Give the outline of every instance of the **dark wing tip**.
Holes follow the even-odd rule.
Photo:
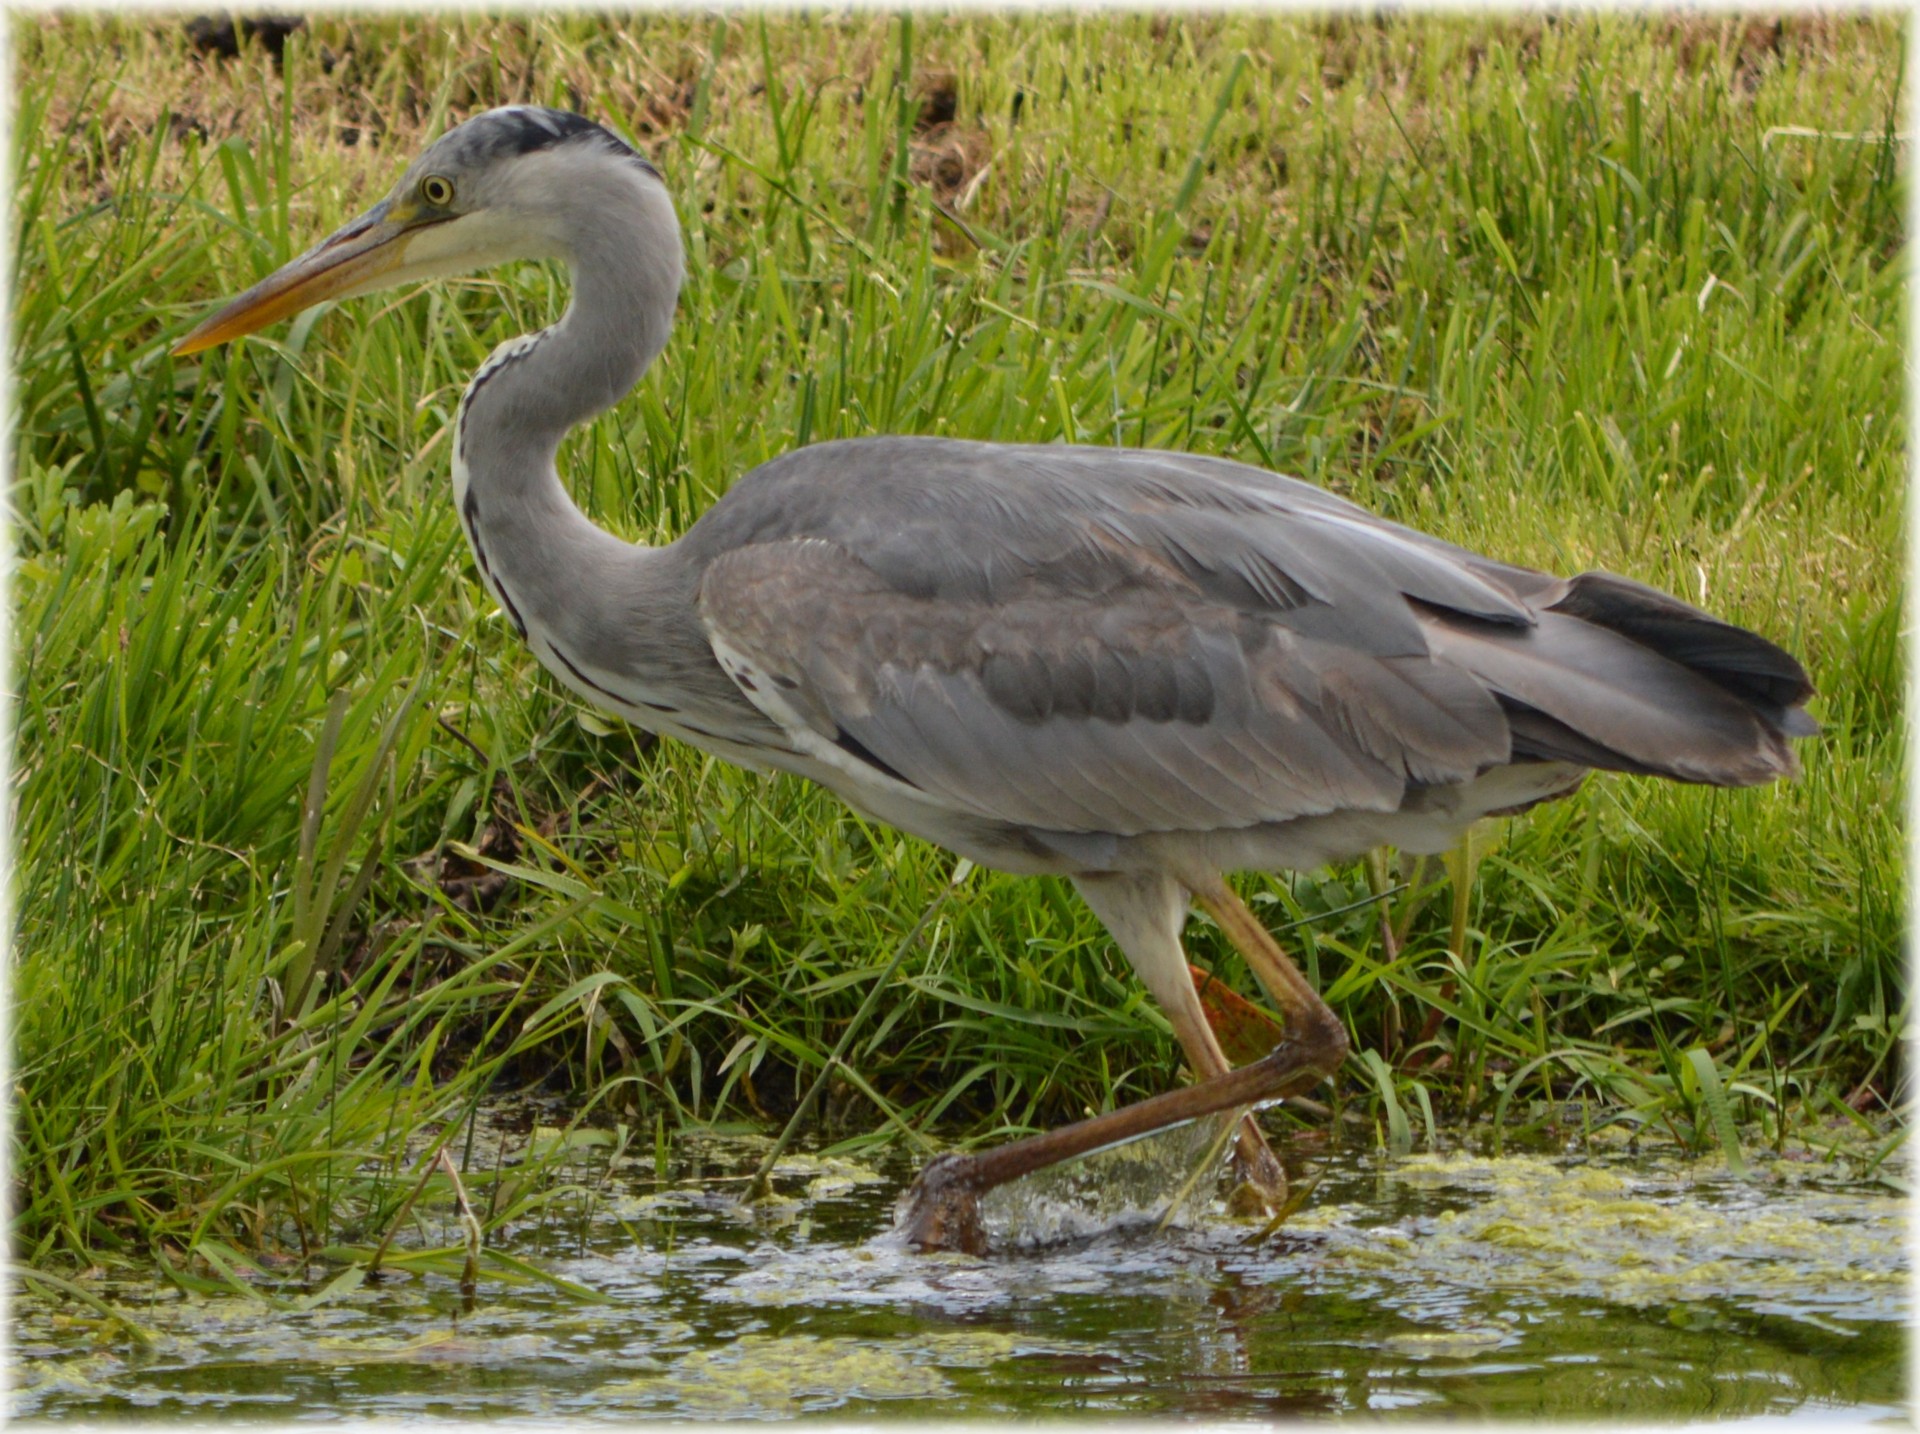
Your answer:
[[[1692,670],[1757,708],[1791,736],[1813,735],[1818,729],[1798,708],[1815,694],[1811,678],[1802,664],[1779,645],[1651,587],[1605,572],[1595,570],[1569,580],[1567,593],[1550,609],[1617,632]]]

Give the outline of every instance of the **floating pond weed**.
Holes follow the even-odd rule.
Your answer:
[[[1905,1321],[1910,1312],[1903,1200],[1800,1161],[1744,1181],[1672,1149],[1584,1156],[1335,1155],[1310,1205],[1273,1235],[1219,1217],[1103,1228],[998,1258],[915,1255],[883,1230],[909,1164],[896,1154],[854,1192],[793,1198],[793,1217],[769,1222],[707,1191],[747,1179],[759,1155],[750,1144],[723,1158],[712,1143],[672,1162],[673,1191],[634,1207],[652,1171],[618,1181],[565,1251],[535,1211],[498,1233],[499,1251],[596,1284],[605,1302],[584,1304],[550,1284],[510,1284],[483,1268],[477,1303],[462,1302],[456,1271],[366,1282],[327,1305],[295,1313],[243,1294],[192,1295],[104,1280],[98,1293],[139,1318],[154,1344],[143,1354],[106,1322],[27,1290],[15,1296],[16,1415],[263,1413],[323,1393],[328,1409],[349,1416],[782,1418],[811,1412],[845,1417],[1271,1416],[1274,1411],[1648,1418],[1890,1410],[1904,1399]]]

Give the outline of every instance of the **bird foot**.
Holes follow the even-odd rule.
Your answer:
[[[1225,1200],[1228,1216],[1237,1219],[1268,1219],[1284,1206],[1287,1192],[1283,1187],[1279,1190],[1259,1185],[1250,1180],[1241,1180],[1228,1193]]]
[[[926,1166],[896,1207],[896,1226],[910,1246],[922,1252],[950,1251],[984,1256],[989,1246],[979,1207],[980,1190],[972,1157],[952,1153],[937,1157]]]
[[[1230,1170],[1235,1183],[1226,1198],[1227,1210],[1235,1217],[1266,1217],[1278,1213],[1286,1204],[1289,1194],[1289,1183],[1284,1168],[1272,1150],[1254,1129],[1244,1129],[1236,1142]]]

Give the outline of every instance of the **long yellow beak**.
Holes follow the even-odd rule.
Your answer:
[[[392,217],[390,200],[379,204],[219,309],[177,342],[172,351],[176,356],[193,354],[258,330],[328,299],[348,297],[380,288],[403,266],[406,247],[402,240],[423,226]]]

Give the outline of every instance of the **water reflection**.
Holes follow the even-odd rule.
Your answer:
[[[158,1334],[151,1352],[137,1353],[85,1310],[15,1289],[13,1416],[277,1417],[321,1411],[361,1417],[672,1418],[1155,1415],[1264,1419],[1363,1412],[1480,1417],[1673,1418],[1893,1409],[1907,1399],[1905,1202],[1883,1190],[1837,1185],[1785,1165],[1744,1183],[1704,1165],[1647,1158],[1336,1157],[1305,1211],[1265,1242],[1221,1216],[1204,1188],[1165,1220],[1164,1193],[1208,1146],[1196,1130],[1012,1192],[986,1211],[1005,1256],[912,1255],[885,1231],[907,1168],[797,1158],[783,1167],[784,1202],[772,1215],[744,1212],[725,1195],[765,1147],[752,1140],[686,1142],[669,1186],[656,1187],[650,1161],[582,1220],[512,1231],[512,1249],[608,1297],[585,1304],[552,1289],[481,1285],[479,1307],[464,1313],[455,1281],[390,1276],[303,1314],[109,1281],[95,1287]]]

